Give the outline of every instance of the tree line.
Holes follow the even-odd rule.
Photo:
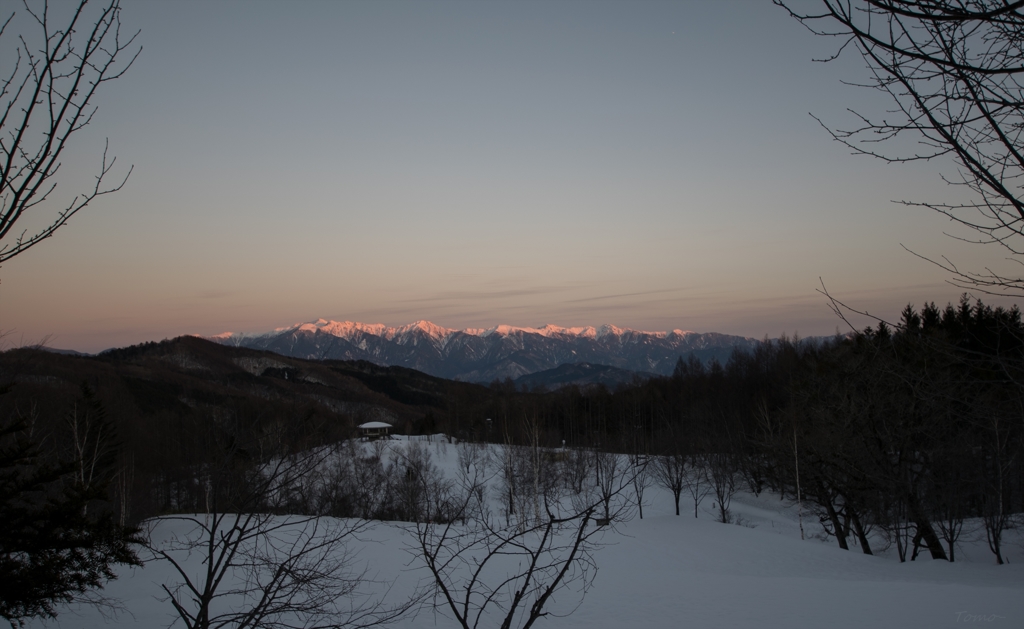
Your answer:
[[[1018,308],[993,307],[966,297],[941,309],[932,302],[917,310],[908,304],[897,324],[884,323],[844,336],[811,342],[795,338],[767,339],[752,352],[736,351],[725,364],[680,359],[672,376],[644,381],[617,389],[568,387],[554,392],[515,392],[509,383],[494,383],[486,410],[494,420],[454,424],[451,430],[466,437],[492,434],[496,430],[525,442],[522,417],[535,417],[545,446],[595,449],[651,458],[653,480],[672,492],[678,514],[680,495],[692,495],[695,507],[711,494],[721,520],[729,521],[728,503],[739,486],[758,494],[766,489],[811,506],[825,533],[845,549],[857,544],[864,553],[876,552],[869,538],[873,531],[904,560],[926,550],[932,557],[953,560],[965,520],[980,521],[996,562],[1003,563],[1002,536],[1024,509],[1024,333]]]

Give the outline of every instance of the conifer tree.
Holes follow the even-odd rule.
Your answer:
[[[113,567],[118,564],[141,565],[131,545],[138,542],[136,529],[116,522],[111,512],[103,509],[107,494],[109,476],[104,469],[87,484],[77,477],[76,470],[81,469],[82,459],[57,460],[45,454],[39,442],[33,438],[33,423],[22,417],[0,424],[0,581],[0,616],[16,627],[33,617],[54,618],[58,605],[85,599],[96,600],[94,591],[114,577]],[[106,462],[95,461],[102,468]]]

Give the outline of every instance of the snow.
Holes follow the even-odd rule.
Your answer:
[[[613,325],[574,327],[562,327],[552,324],[547,324],[539,328],[514,326],[502,324],[487,328],[472,328],[458,329],[446,328],[425,320],[421,320],[404,326],[392,327],[381,324],[368,324],[356,322],[327,320],[322,318],[312,322],[298,323],[291,326],[279,327],[270,332],[259,334],[244,334],[225,332],[208,338],[223,341],[250,337],[255,338],[290,332],[324,333],[349,340],[360,334],[365,334],[402,342],[408,339],[410,334],[416,333],[424,335],[443,344],[456,333],[482,337],[495,335],[503,336],[529,334],[547,337],[600,338],[607,336],[644,335],[660,338],[672,336],[686,336],[696,333],[677,329],[667,332],[634,330],[629,328],[619,328]]]
[[[358,428],[363,429],[377,429],[392,428],[392,425],[384,422],[372,421],[359,425]]]
[[[466,333],[476,333],[480,336],[488,336],[494,334],[505,336],[516,334],[532,334],[549,337],[601,338],[607,336],[621,336],[630,334],[651,336],[659,338],[666,338],[671,333],[635,330],[627,328],[619,328],[613,325],[602,325],[599,329],[591,326],[566,328],[551,324],[547,324],[540,328],[520,327],[505,325],[500,325],[484,330],[465,330]]]
[[[685,492],[681,500],[682,516],[674,516],[671,494],[655,486],[647,489],[643,520],[635,519],[608,528],[596,556],[599,572],[579,608],[567,617],[541,619],[536,626],[564,629],[617,627],[790,628],[950,628],[973,624],[995,627],[1024,627],[1024,538],[1016,530],[1006,543],[1010,564],[998,567],[977,529],[964,537],[953,564],[921,557],[915,562],[899,563],[892,552],[870,557],[857,550],[843,551],[833,542],[814,537],[822,530],[812,516],[802,516],[808,539],[801,541],[795,506],[775,495],[740,493],[733,499],[732,510],[740,525],[717,523],[712,516],[712,496],[705,500],[696,519]],[[104,592],[123,601],[127,611],[110,620],[90,608],[66,611],[45,626],[90,629],[113,626],[169,626],[174,616],[159,587],[172,577],[166,563],[148,563],[144,568],[119,570],[120,579],[110,583]],[[394,584],[388,595],[397,599],[408,595],[426,575],[408,549],[413,541],[406,524],[381,522],[359,540],[358,557],[383,584]],[[426,606],[416,616],[407,616],[392,625],[398,629],[456,626],[452,620]],[[457,449],[442,436],[435,436],[426,444],[439,468],[453,476],[457,461]],[[571,612],[575,593],[567,592],[553,601],[552,611]],[[158,538],[174,533],[173,524],[158,523],[153,533]],[[393,450],[406,447],[409,442],[402,437],[386,443]],[[203,568],[197,556],[189,559],[197,572]]]
[[[444,338],[458,330],[445,328],[424,320],[420,320],[408,325],[395,328],[386,328],[382,335],[386,338],[392,338],[405,335],[415,331],[423,333],[434,338]]]
[[[547,324],[540,328],[520,327],[505,325],[500,325],[484,330],[475,330],[478,336],[488,336],[495,334],[502,336],[506,336],[514,334],[533,334],[546,337],[561,336],[592,338],[596,337],[596,329],[592,327],[581,327],[565,328],[551,324]],[[471,333],[467,329],[466,333]]]
[[[381,336],[388,328],[382,324],[366,324],[347,321],[341,322],[321,319],[314,322],[299,324],[282,330],[292,331],[321,332],[344,338],[351,338],[358,333],[364,333],[377,336]]]

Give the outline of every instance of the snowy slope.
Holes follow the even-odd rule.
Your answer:
[[[794,507],[773,496],[739,494],[732,505],[744,525],[713,522],[710,498],[696,520],[684,499],[682,516],[673,516],[671,494],[652,486],[643,520],[634,519],[607,530],[597,557],[600,572],[580,607],[567,617],[542,619],[536,626],[575,629],[602,627],[843,628],[850,627],[936,628],[965,626],[1024,627],[1024,551],[1019,534],[1009,544],[1010,565],[996,566],[981,537],[963,542],[954,564],[924,558],[901,564],[891,556],[867,556],[815,538],[801,541]],[[170,578],[166,565],[152,564],[140,569],[122,571],[120,579],[110,584],[106,593],[122,599],[128,611],[109,621],[90,608],[68,613],[47,626],[89,629],[101,627],[168,626],[173,619],[168,602],[161,602],[160,584]],[[395,583],[389,595],[398,598],[408,594],[425,575],[407,549],[412,539],[402,524],[380,524],[359,543],[359,557],[384,586]],[[454,627],[452,620],[427,608],[394,624],[396,628]],[[454,447],[437,438],[429,446],[439,467],[452,474],[457,456]],[[575,597],[569,592],[552,604],[551,610],[567,612]],[[804,524],[809,534],[819,533],[821,527],[805,518]],[[155,535],[170,535],[172,528],[156,528]],[[395,441],[391,447],[402,448],[405,442]],[[194,570],[203,568],[193,557]]]

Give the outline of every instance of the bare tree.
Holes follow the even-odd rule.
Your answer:
[[[737,489],[736,484],[737,466],[733,455],[726,452],[707,454],[705,458],[707,473],[710,486],[714,493],[717,500],[716,507],[719,513],[719,521],[728,524],[731,520],[730,506],[731,500]]]
[[[630,473],[639,516],[641,520],[643,516],[644,495],[646,490],[653,482],[653,478],[651,462],[651,457],[645,453],[632,453],[628,455],[628,462],[631,469]]]
[[[582,493],[589,483],[593,472],[593,457],[588,449],[580,447],[572,447],[565,451],[561,468],[566,488],[578,495]]]
[[[1009,446],[1010,431],[1006,425],[1008,423],[997,415],[990,419],[989,436],[995,446],[991,448],[984,483],[984,495],[982,509],[982,522],[986,536],[986,540],[999,565],[1005,564],[1002,548],[1004,531],[1012,525],[1012,514],[1006,503],[1008,480],[1014,457]]]
[[[698,454],[695,454],[688,457],[690,464],[689,469],[684,470],[684,485],[690,494],[694,504],[694,516],[697,518],[700,503],[711,493],[712,486],[708,474],[708,467],[706,457]]]
[[[459,505],[457,516],[464,526],[468,520],[490,518],[487,500],[487,484],[495,475],[491,468],[491,460],[490,449],[487,444],[464,441],[459,441],[457,445],[457,458],[458,462],[456,483],[461,487],[470,489],[472,493],[471,499],[466,505]]]
[[[680,515],[680,508],[679,504],[682,491],[687,486],[686,481],[687,476],[686,467],[686,456],[679,444],[673,441],[672,447],[667,453],[655,458],[653,468],[654,479],[660,486],[672,492],[674,500],[676,516]]]
[[[1024,75],[1024,0],[820,0],[821,12],[807,13],[790,10],[785,0],[774,0],[815,34],[838,39],[840,48],[828,62],[852,47],[865,60],[870,77],[861,85],[881,92],[892,108],[877,116],[854,112],[856,124],[850,129],[826,127],[835,139],[859,153],[895,163],[952,158],[958,173],[943,180],[966,190],[970,200],[958,203],[902,202],[936,211],[968,230],[969,237],[954,236],[961,240],[1000,247],[1011,262],[1024,265],[1024,200],[1020,193],[1024,175],[1024,93],[1021,80]],[[989,268],[979,271],[962,270],[946,257],[934,262],[952,274],[952,284],[986,293],[1020,295],[1024,292],[1024,277],[1016,265],[1008,271]]]
[[[101,470],[114,468],[110,463],[117,455],[117,446],[113,433],[112,423],[107,419],[105,408],[96,400],[95,395],[89,387],[82,384],[82,398],[76,402],[65,418],[69,440],[67,448],[70,452],[67,458],[75,462],[74,481],[87,489],[96,483],[108,480],[99,478]]]
[[[629,483],[633,485],[635,474],[639,471],[635,468],[629,469],[628,461],[617,453],[595,450],[593,454],[594,458],[595,487],[597,502],[603,509],[603,517],[596,519],[600,524],[609,524],[613,522],[616,516],[630,518],[632,513],[632,509],[614,508],[614,500],[621,493],[623,480],[629,478]]]
[[[348,452],[347,458],[350,462],[351,472],[353,515],[366,519],[374,518],[378,514],[381,507],[388,499],[388,487],[391,483],[388,476],[388,471],[383,464],[383,451],[375,447],[385,442],[378,440],[370,454],[366,454],[358,441],[349,439],[346,443],[345,448]]]
[[[632,481],[639,517],[643,520],[644,495],[648,487],[654,483],[652,460],[650,456],[650,422],[645,421],[646,417],[641,413],[634,409],[635,422],[632,429],[623,436],[623,446],[627,454],[628,464],[631,468],[629,473]]]
[[[446,521],[453,516],[449,505],[450,483],[433,462],[431,452],[419,442],[412,442],[404,449],[395,449],[395,468],[387,475],[392,485],[391,490],[392,506],[387,514],[389,518],[407,521]]]
[[[554,486],[560,479],[552,453],[540,446],[540,433],[538,420],[532,416],[524,415],[519,428],[527,440],[527,445],[514,445],[507,423],[505,427],[504,442],[501,447],[499,465],[499,477],[502,482],[502,490],[506,523],[518,522],[521,527],[543,519],[542,497],[554,491]]]
[[[463,518],[457,516],[445,523],[418,522],[415,527],[415,545],[409,551],[424,563],[434,584],[434,607],[440,614],[450,614],[462,629],[477,629],[482,623],[499,625],[502,629],[527,629],[542,617],[566,615],[574,610],[562,601],[558,613],[548,609],[556,593],[575,590],[579,593],[578,606],[593,580],[597,570],[594,554],[599,546],[603,528],[591,526],[595,512],[605,504],[604,496],[593,493],[563,495],[556,483],[540,485],[541,515],[520,513],[516,521],[499,524],[486,514],[462,524]],[[478,497],[483,491],[478,479],[475,484],[460,487],[452,496],[456,511],[477,512]],[[617,499],[632,483],[628,475],[619,474],[610,497],[608,519],[622,519],[622,511],[630,509],[629,501]],[[588,494],[592,500],[582,500]]]
[[[589,526],[593,513],[591,509],[584,512],[559,515],[552,511],[540,522],[527,527],[491,526],[485,522],[467,528],[450,523],[443,525],[422,524],[417,527],[418,554],[424,560],[436,584],[435,607],[446,607],[463,629],[476,628],[494,614],[503,629],[531,627],[537,619],[551,614],[545,608],[554,593],[578,582],[584,594],[598,569],[593,557],[599,528]]]
[[[694,504],[694,518],[698,517],[699,505],[712,489],[708,480],[704,456],[696,453],[688,454],[682,438],[673,434],[671,430],[667,436],[668,444],[663,455],[654,458],[652,471],[655,482],[672,492],[676,515],[680,515],[680,498],[684,489],[690,493]]]
[[[154,559],[170,564],[173,577],[161,586],[175,612],[188,629],[267,627],[272,629],[358,627],[377,626],[398,616],[414,605],[412,600],[396,606],[384,606],[385,588],[375,594],[365,591],[372,583],[347,546],[369,527],[367,520],[341,520],[317,515],[276,515],[293,487],[325,464],[331,454],[325,448],[295,457],[274,457],[239,471],[247,451],[231,447],[216,461],[197,471],[206,492],[206,508],[202,513],[162,516],[151,521],[148,548]],[[199,559],[203,568],[196,570],[195,559]]]
[[[94,185],[57,206],[56,217],[33,222],[31,229],[15,230],[27,216],[45,208],[56,188],[62,155],[72,136],[90,123],[96,112],[95,97],[102,86],[123,76],[142,50],[134,44],[138,32],[126,37],[121,34],[120,0],[111,0],[94,7],[90,0],[83,0],[70,8],[70,16],[65,16],[65,5],[52,7],[45,1],[39,6],[23,0],[23,10],[0,20],[0,44],[6,69],[0,70],[0,264],[45,240],[97,197],[121,190],[132,169],[114,184],[107,183],[115,162],[105,147]]]
[[[522,501],[522,496],[526,489],[522,480],[524,463],[521,453],[522,448],[513,444],[506,427],[504,442],[501,444],[498,464],[502,485],[501,489],[506,525],[517,519],[517,514],[522,510],[517,508]]]

